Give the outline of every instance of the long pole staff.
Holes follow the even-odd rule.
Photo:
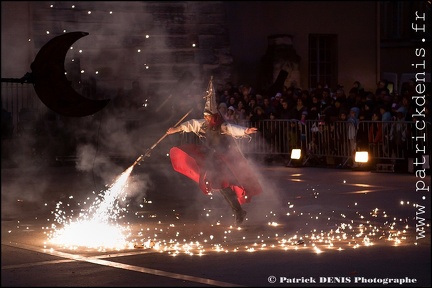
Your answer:
[[[166,131],[165,134],[147,150],[145,154],[140,155],[137,159],[133,164],[132,166],[134,166],[138,164],[140,162],[144,160],[144,157],[149,157],[151,150],[153,150],[168,134]],[[193,110],[193,108],[192,108],[173,126],[175,127],[179,125]]]

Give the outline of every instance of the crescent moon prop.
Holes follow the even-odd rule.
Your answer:
[[[66,55],[70,47],[74,42],[90,33],[84,32],[69,32],[56,37],[47,42],[39,51],[31,65],[33,81],[35,90],[38,96],[45,105],[56,113],[66,116],[77,117],[83,117],[91,115],[103,109],[111,99],[97,100],[89,99],[76,92],[72,87],[70,81],[66,78],[64,64]]]

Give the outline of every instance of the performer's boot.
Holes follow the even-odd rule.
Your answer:
[[[220,192],[224,197],[231,207],[235,215],[235,217],[236,225],[239,226],[244,220],[247,213],[245,210],[243,210],[237,198],[237,196],[235,192],[229,187],[226,188],[222,189],[221,188]]]

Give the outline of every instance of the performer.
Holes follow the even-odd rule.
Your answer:
[[[259,195],[262,191],[261,186],[243,155],[234,140],[236,138],[252,137],[249,135],[257,132],[257,128],[253,127],[246,127],[226,122],[218,111],[216,103],[212,81],[210,80],[209,90],[206,96],[206,101],[203,119],[193,119],[184,122],[176,127],[172,127],[167,130],[167,134],[172,134],[180,132],[193,132],[199,136],[203,143],[202,145],[194,144],[186,144],[176,147],[170,148],[170,157],[174,170],[184,175],[197,182],[204,194],[210,194],[213,192],[217,192],[221,193],[232,209],[235,215],[235,222],[238,227],[244,221],[246,214],[241,205],[251,201],[252,196]]]

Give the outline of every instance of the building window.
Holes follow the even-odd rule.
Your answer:
[[[333,34],[309,34],[309,84],[311,88],[316,87],[319,82],[323,85],[328,85],[329,88],[338,86],[338,73],[337,69],[338,65],[337,60],[337,36]]]
[[[417,42],[426,36],[426,39],[430,41],[430,33],[417,33],[410,27],[413,22],[421,23],[420,20],[415,21],[416,10],[421,15],[425,14],[425,19],[430,19],[431,16],[430,1],[382,1],[380,4],[381,40],[385,42],[404,41],[408,43],[411,42]],[[431,21],[424,21],[426,31],[431,31]]]

